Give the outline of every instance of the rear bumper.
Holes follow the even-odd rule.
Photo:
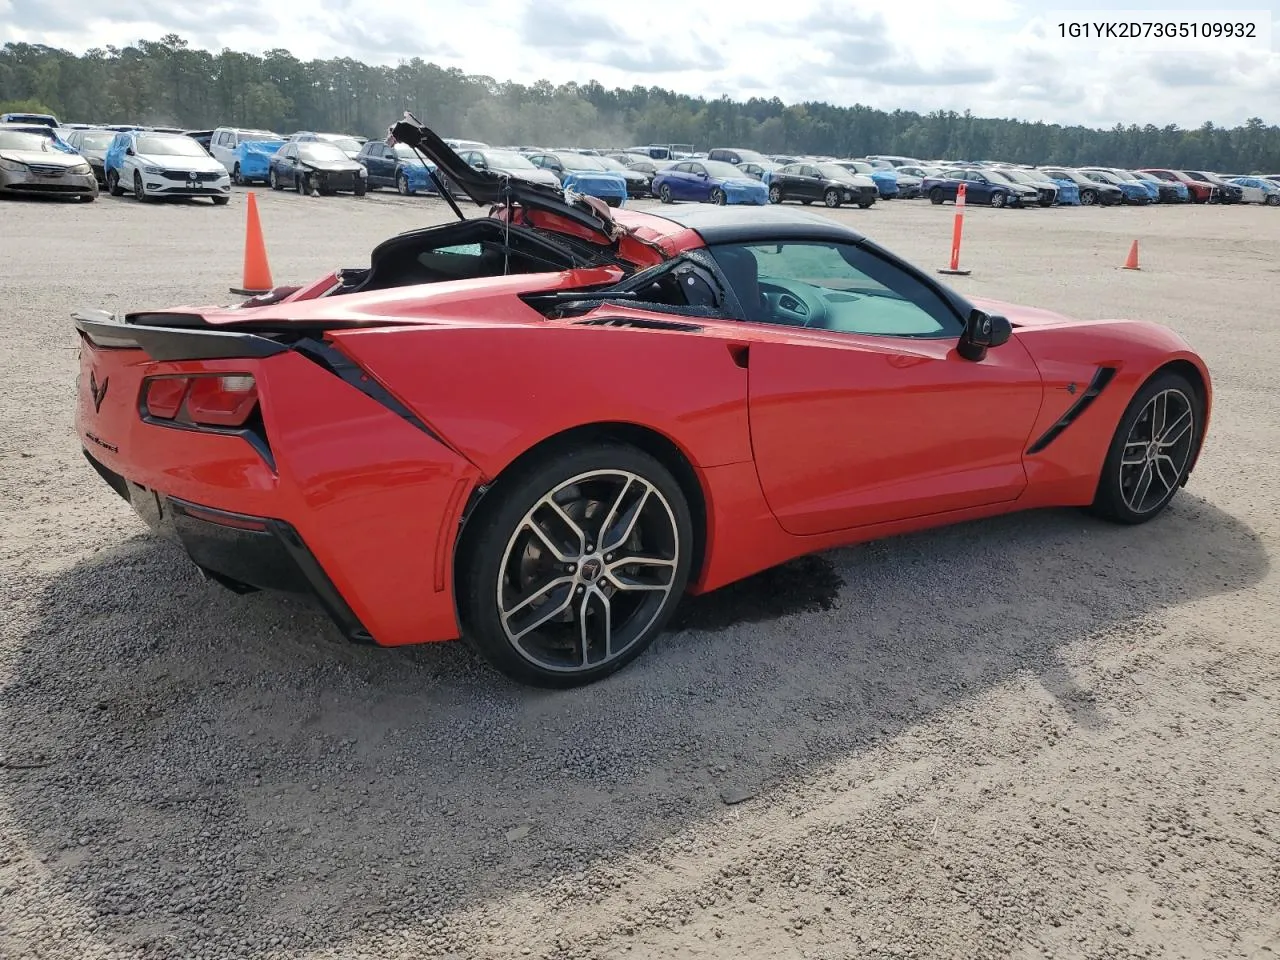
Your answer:
[[[296,529],[286,521],[214,509],[166,495],[120,476],[84,448],[84,454],[97,473],[128,502],[155,533],[180,543],[192,561],[206,576],[239,593],[261,590],[274,590],[311,596],[328,614],[345,637],[354,643],[373,644],[372,636],[341,595]]]

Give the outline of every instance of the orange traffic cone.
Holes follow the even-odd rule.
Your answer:
[[[255,296],[270,292],[274,288],[258,213],[255,192],[249,192],[248,197],[248,204],[242,288],[230,288],[233,294],[244,296]]]
[[[1136,238],[1132,243],[1126,260],[1122,269],[1135,270],[1139,270],[1138,257],[1138,243]]]

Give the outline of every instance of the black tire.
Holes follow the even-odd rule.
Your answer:
[[[1098,194],[1092,190],[1084,190],[1080,192],[1080,203],[1087,206],[1096,204],[1098,200]]]
[[[929,193],[929,198],[932,204],[937,205],[941,205],[945,199],[942,189],[939,187],[933,187]]]
[[[688,580],[694,536],[690,511],[678,482],[657,459],[633,447],[612,441],[561,447],[498,479],[469,522],[457,558],[457,596],[464,637],[486,660],[513,679],[541,687],[564,688],[593,683],[617,671],[639,655],[663,629],[680,600]],[[539,502],[562,489],[556,500],[566,515],[583,519],[583,533],[592,541],[613,515],[614,492],[630,490],[633,498],[644,489],[626,477],[641,479],[649,488],[638,510],[638,521],[623,531],[624,556],[663,554],[669,563],[670,578],[660,575],[670,592],[616,589],[604,561],[615,553],[580,550],[567,525],[548,507],[537,513]],[[535,611],[533,625],[516,620],[511,633],[524,629],[526,653],[510,638],[499,604],[508,603],[508,623],[522,604],[546,593],[548,602],[564,606],[572,619],[564,623],[553,617],[540,624]],[[600,598],[610,589],[610,635],[618,652],[606,657],[599,634],[589,640],[585,659],[580,654],[581,610],[597,631],[604,624]],[[554,558],[546,540],[534,536],[524,521],[541,516],[564,559]],[[634,570],[617,576],[640,583],[641,575]]]
[[[785,198],[781,187],[777,185],[769,185],[768,198],[770,204],[781,204]]]
[[[714,188],[710,195],[711,202],[716,205],[727,205],[727,197],[723,190],[719,188]]]
[[[215,206],[224,206],[228,204],[230,198],[227,196],[214,196],[210,198]]]
[[[233,167],[232,176],[232,183],[238,186],[243,186],[247,184],[242,175],[239,163],[235,163]]]
[[[1198,452],[1204,423],[1204,404],[1200,393],[1184,375],[1166,370],[1155,375],[1138,390],[1121,418],[1104,463],[1091,511],[1099,516],[1116,523],[1135,524],[1146,522],[1161,513],[1184,482]],[[1180,425],[1189,417],[1186,434],[1180,434]],[[1151,438],[1163,438],[1169,445],[1156,445]]]
[[[95,201],[98,195],[95,191],[95,193],[86,194],[82,194],[79,198],[81,202],[89,203]]]
[[[133,189],[134,199],[139,202],[147,203],[149,199],[146,194],[141,174],[136,171],[133,178]]]
[[[868,209],[874,204],[875,200],[863,200],[858,203],[859,209]]]
[[[660,188],[659,193],[659,198],[662,203],[669,204],[673,202],[670,188],[668,184],[664,183]]]
[[[410,196],[413,192],[411,188],[406,174],[401,170],[397,175],[396,179],[397,189],[400,194],[404,196]]]
[[[273,166],[269,171],[268,180],[270,188],[275,191],[283,191],[283,186],[279,181],[276,170]]]
[[[294,179],[294,189],[297,194],[305,196],[309,194],[309,190],[305,182],[305,178],[295,172]]]
[[[1004,193],[999,191],[992,192],[989,203],[991,207],[999,209],[1004,207],[1008,199]]]
[[[353,192],[356,197],[362,197],[366,195],[367,189],[367,185],[365,181],[358,179],[357,178]]]
[[[841,198],[838,190],[833,188],[827,190],[824,195],[824,204],[829,208],[838,208],[841,204]]]
[[[1265,200],[1265,205],[1272,206],[1280,206],[1280,195],[1268,195]]]
[[[806,206],[811,205],[813,201],[810,199],[800,199],[801,204]]]
[[[119,184],[119,177],[116,171],[112,170],[107,172],[106,177],[106,184],[109,194],[114,197],[120,197],[124,195],[125,191]]]

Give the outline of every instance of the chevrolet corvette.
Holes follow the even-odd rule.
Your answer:
[[[660,633],[684,592],[707,592],[803,554],[890,535],[1032,508],[1077,506],[1124,525],[1152,520],[1187,481],[1199,455],[1211,408],[1211,380],[1203,360],[1170,328],[1139,320],[1078,321],[1049,311],[966,297],[835,220],[800,210],[692,206],[649,213],[611,209],[596,199],[470,167],[432,131],[407,118],[387,138],[419,149],[482,213],[392,237],[373,249],[369,263],[233,305],[74,315],[81,343],[76,426],[89,465],[156,530],[177,540],[206,576],[234,590],[279,589],[312,594],[350,641],[392,646],[464,637],[496,667],[524,683],[564,687],[596,681],[630,662]]]

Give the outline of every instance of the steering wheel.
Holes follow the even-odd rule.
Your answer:
[[[772,316],[781,323],[806,327],[821,327],[825,325],[827,311],[825,303],[815,289],[806,284],[789,282],[772,278],[767,279],[761,278],[759,284],[763,300]]]

